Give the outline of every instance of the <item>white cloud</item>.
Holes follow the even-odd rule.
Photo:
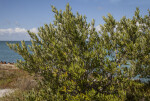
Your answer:
[[[34,28],[30,29],[31,32],[38,33],[38,29],[37,28]]]
[[[0,41],[9,40],[30,40],[30,38],[28,34],[27,33],[27,29],[23,28],[16,27],[18,28],[12,28],[4,29],[0,29]],[[37,33],[38,32],[37,28],[33,28],[29,29],[31,32]]]
[[[12,31],[14,31],[14,33],[26,33],[27,32],[25,28],[16,28]]]
[[[10,33],[10,35],[13,31],[14,30],[10,28],[8,29],[0,29],[0,35],[4,35],[6,33]]]
[[[0,35],[1,35],[5,33],[10,34],[16,33],[14,34],[19,33],[19,34],[22,33],[26,33],[27,31],[27,29],[23,28],[13,28],[15,29],[11,28],[7,28],[9,29],[0,29]],[[29,30],[32,32],[37,33],[38,32],[37,28],[33,28]]]

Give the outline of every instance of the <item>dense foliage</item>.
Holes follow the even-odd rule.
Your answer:
[[[38,74],[44,78],[41,83],[38,91],[33,90],[29,94],[25,95],[27,100],[35,100],[39,101],[46,100],[50,101],[61,100],[93,100],[108,101],[106,100],[114,101],[135,100],[144,99],[146,100],[150,98],[150,89],[149,84],[141,83],[140,81],[134,80],[138,75],[140,79],[141,78],[150,78],[150,15],[150,10],[148,15],[143,16],[145,17],[140,16],[138,7],[136,10],[135,14],[132,19],[128,19],[124,16],[120,21],[116,21],[110,13],[107,17],[103,17],[105,24],[99,26],[101,30],[97,31],[95,28],[95,22],[93,19],[91,23],[87,23],[86,16],[83,16],[78,13],[75,16],[71,11],[71,7],[67,3],[66,10],[62,12],[62,10],[58,11],[53,5],[52,10],[55,14],[55,19],[53,23],[39,28],[38,34],[28,31],[28,32],[32,39],[32,45],[28,47],[26,46],[24,41],[22,41],[22,46],[19,46],[19,44],[8,44],[10,48],[14,50],[24,58],[24,61],[18,61],[17,64],[18,67],[31,73]]]

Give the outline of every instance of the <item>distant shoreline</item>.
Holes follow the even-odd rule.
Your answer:
[[[12,64],[13,66],[14,62],[12,62],[0,61],[0,64]]]

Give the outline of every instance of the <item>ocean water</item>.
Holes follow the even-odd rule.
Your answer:
[[[21,41],[0,41],[0,61],[4,61],[2,62],[6,61],[8,63],[9,62],[13,63],[12,62],[16,63],[16,61],[21,59],[22,61],[23,59],[20,55],[16,53],[8,47],[6,43],[7,43],[7,42],[12,44],[17,43],[21,44]],[[139,79],[143,82],[145,82],[150,81],[150,79],[146,79],[142,78],[143,79]],[[27,44],[25,45],[31,45],[31,42],[29,41],[24,42]],[[129,68],[130,66],[129,65],[125,66],[124,64],[124,66]],[[137,78],[139,77],[136,77],[133,79]]]
[[[12,50],[8,47],[6,43],[8,42],[9,43],[13,43],[11,44],[17,43],[21,44],[21,41],[0,41],[0,61],[6,61],[8,64],[8,62],[12,62],[16,63],[16,60],[21,60],[19,59],[23,60],[23,58]],[[25,45],[31,45],[31,42],[29,41],[24,42],[27,44]]]

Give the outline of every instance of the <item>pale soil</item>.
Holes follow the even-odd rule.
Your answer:
[[[0,64],[0,69],[19,69],[16,67],[14,66],[16,65],[10,64]]]
[[[2,97],[10,94],[11,93],[12,93],[16,90],[12,89],[0,89],[0,97]]]

